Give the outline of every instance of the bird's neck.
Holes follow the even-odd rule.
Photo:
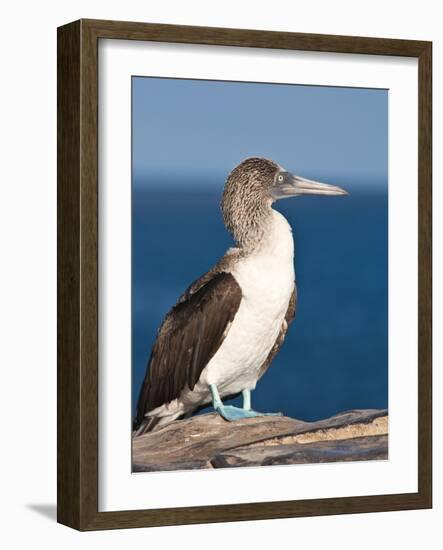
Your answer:
[[[238,248],[247,253],[260,245],[272,221],[272,211],[271,204],[261,200],[250,200],[246,201],[244,200],[238,203],[225,201],[222,205],[222,209],[225,225],[232,235]]]
[[[278,255],[293,257],[293,243],[292,232],[288,222],[284,216],[273,209],[270,202],[263,202],[253,206],[249,210],[245,209],[239,210],[227,219],[225,215],[225,221],[227,228],[231,231],[237,246],[243,256],[255,255],[255,254],[272,252]]]

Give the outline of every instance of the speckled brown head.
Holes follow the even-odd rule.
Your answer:
[[[329,195],[347,195],[346,191],[339,187],[310,180],[294,175],[284,169],[275,162],[264,158],[254,157],[245,160],[233,169],[226,180],[221,205],[224,221],[227,228],[233,235],[239,246],[245,246],[260,240],[265,232],[271,212],[271,205],[275,200],[306,194]]]

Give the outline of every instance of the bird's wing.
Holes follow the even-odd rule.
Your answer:
[[[259,378],[261,378],[265,373],[267,371],[273,360],[279,351],[285,339],[287,331],[289,327],[295,316],[296,307],[297,301],[297,296],[296,287],[294,286],[293,292],[291,296],[286,314],[276,341],[273,346],[265,361],[261,367],[259,373]]]
[[[157,338],[152,350],[147,371],[140,394],[135,423],[135,427],[141,423],[146,413],[161,405],[178,398],[185,387],[194,388],[204,368],[217,351],[224,340],[239,307],[242,295],[240,288],[232,274],[224,272],[214,274],[194,291],[189,289],[167,315],[158,332]]]

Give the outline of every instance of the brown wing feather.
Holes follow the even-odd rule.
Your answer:
[[[134,429],[138,427],[143,420],[146,413],[161,405],[178,398],[185,387],[193,389],[206,365],[215,354],[226,336],[226,328],[234,318],[241,300],[241,289],[233,276],[229,273],[213,273],[211,278],[206,277],[202,284],[191,286],[167,315],[160,328],[151,355],[146,375],[140,392]]]
[[[261,367],[259,373],[259,379],[263,376],[268,369],[272,362],[275,357],[279,351],[285,339],[287,331],[289,327],[295,316],[296,307],[297,299],[296,287],[294,286],[293,292],[291,296],[287,311],[278,336],[267,358]]]

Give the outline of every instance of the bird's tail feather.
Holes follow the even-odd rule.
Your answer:
[[[152,431],[153,431],[162,419],[159,417],[150,416],[142,418],[143,419],[138,426],[134,427],[133,435],[136,437]]]
[[[175,420],[183,416],[183,412],[180,412],[165,416],[145,416],[139,423],[135,422],[133,429],[133,436],[136,437],[144,434],[153,431],[170,424]]]

